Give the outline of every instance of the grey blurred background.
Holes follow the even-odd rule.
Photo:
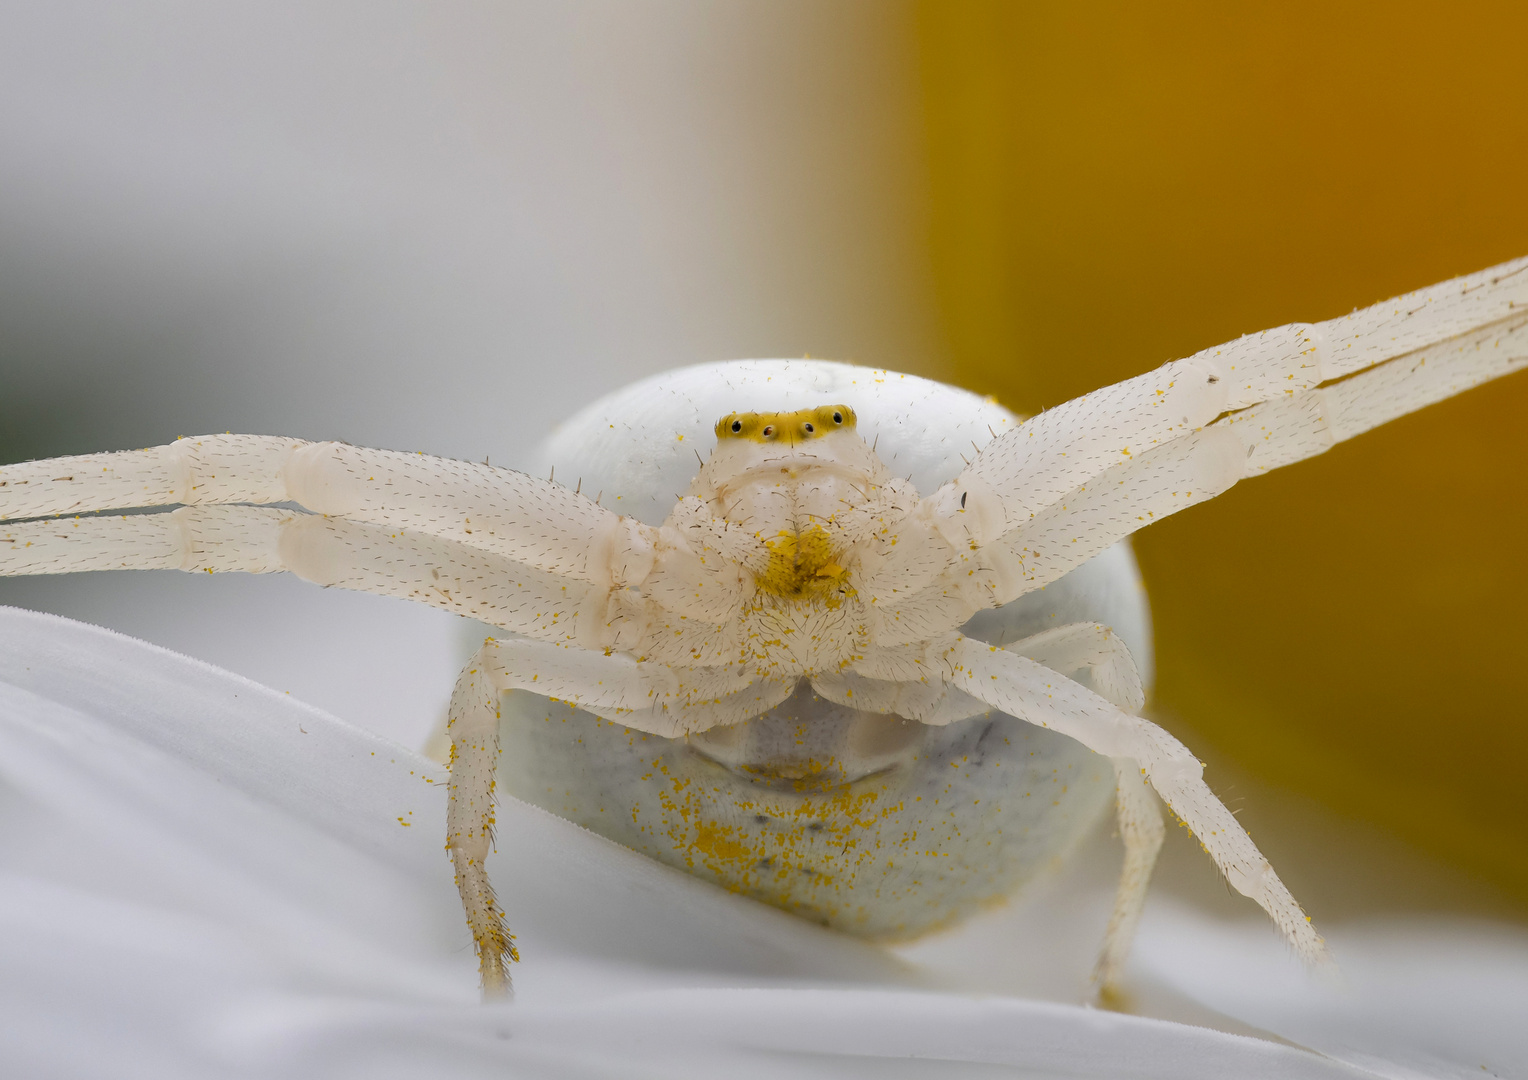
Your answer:
[[[206,4],[130,2],[0,4],[0,461],[134,447],[223,430],[324,438],[516,465],[562,416],[613,387],[674,365],[747,356],[831,356],[932,375],[945,360],[927,254],[928,211],[913,21],[902,3],[792,2]],[[216,663],[417,747],[442,713],[462,645],[453,617],[395,600],[317,589],[295,580],[151,572],[0,580],[0,601],[102,624]]]

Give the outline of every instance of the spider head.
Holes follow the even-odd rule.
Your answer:
[[[784,572],[764,574],[764,592],[794,599],[838,594],[842,569],[835,559],[841,545],[822,531],[836,514],[865,502],[884,476],[884,467],[857,431],[857,413],[847,404],[828,404],[794,411],[729,413],[715,423],[716,448],[692,481],[688,493],[711,505],[717,516],[743,523],[771,548],[771,566]]]

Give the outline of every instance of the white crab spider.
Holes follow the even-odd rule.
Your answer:
[[[807,843],[835,798],[843,820],[866,830],[872,870],[842,883],[853,901],[822,919],[872,936],[911,932],[957,916],[1015,876],[994,864],[989,881],[958,883],[919,908],[919,884],[896,879],[897,859],[917,852],[905,815],[889,824],[857,803],[925,759],[960,769],[960,745],[924,746],[931,730],[972,731],[976,715],[1052,729],[1111,762],[1127,859],[1097,976],[1105,990],[1118,978],[1164,829],[1148,784],[1195,834],[1234,887],[1263,907],[1304,959],[1322,961],[1325,946],[1267,861],[1202,779],[1202,765],[1169,733],[1137,716],[1145,694],[1131,651],[1097,616],[1006,643],[972,617],[1034,595],[1152,521],[1223,492],[1240,479],[1320,453],[1339,441],[1528,363],[1528,258],[1318,324],[1280,327],[1198,353],[1018,423],[993,405],[923,380],[812,362],[754,362],[678,372],[614,403],[645,403],[645,416],[598,406],[577,429],[591,471],[646,476],[647,486],[596,498],[519,472],[416,455],[264,436],[216,435],[138,451],[30,462],[0,469],[0,519],[30,519],[0,533],[0,574],[34,574],[124,568],[293,573],[318,583],[415,599],[493,623],[511,636],[487,642],[459,678],[452,698],[449,848],[488,995],[507,991],[512,948],[484,868],[492,837],[502,692],[524,690],[566,703],[662,773],[665,753],[680,745],[733,802],[731,823],[715,821],[717,798],[702,806],[691,852],[725,847],[762,880],[773,867],[733,834],[715,834],[782,790],[818,817],[799,829],[769,832],[772,814],[759,813],[762,842]],[[688,491],[659,518],[642,513],[720,412],[710,456],[687,468]],[[926,433],[960,429],[985,446],[942,486],[897,475],[947,462],[961,449]],[[616,420],[674,441],[667,456],[635,453]],[[172,512],[109,516],[65,516],[179,504]],[[1128,556],[1117,550],[1105,573],[1128,580]],[[626,516],[599,504],[620,496],[642,504]],[[526,715],[553,719],[544,700],[533,700]],[[701,417],[697,402],[731,401]],[[725,858],[709,875],[728,882]]]

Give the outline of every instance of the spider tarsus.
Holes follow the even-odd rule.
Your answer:
[[[1134,1004],[1131,996],[1116,982],[1111,979],[1100,984],[1094,996],[1092,1004],[1101,1010],[1128,1014],[1134,1012]]]

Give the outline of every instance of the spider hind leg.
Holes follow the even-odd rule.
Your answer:
[[[486,860],[493,841],[495,795],[493,786],[499,751],[499,690],[488,664],[490,647],[485,645],[459,676],[450,701],[448,727],[451,744],[447,842],[466,918],[478,954],[483,995],[485,999],[509,997],[513,991],[507,963],[519,959],[487,873]]]
[[[1123,867],[1102,949],[1090,981],[1099,1004],[1113,1008],[1122,1003],[1121,977],[1145,902],[1150,877],[1166,834],[1161,813],[1140,765],[1133,759],[1114,758],[1117,824],[1124,851]],[[1123,640],[1108,628],[1097,623],[1074,623],[1056,627],[1015,643],[1011,650],[1065,675],[1086,671],[1094,691],[1123,710],[1136,713],[1144,705],[1145,693],[1139,671]]]
[[[1165,829],[1161,814],[1143,771],[1134,760],[1115,759],[1117,824],[1124,849],[1123,867],[1103,945],[1090,981],[1099,1004],[1113,1008],[1121,1002],[1121,978],[1144,906],[1151,875],[1165,837]]]
[[[1145,778],[1200,842],[1234,889],[1261,905],[1303,960],[1313,964],[1330,963],[1327,948],[1308,917],[1237,820],[1203,780],[1203,766],[1183,744],[1158,725],[1122,710],[1108,700],[1024,657],[965,638],[955,638],[940,658],[953,684],[1012,715],[1065,734],[1105,757],[1138,761]]]

